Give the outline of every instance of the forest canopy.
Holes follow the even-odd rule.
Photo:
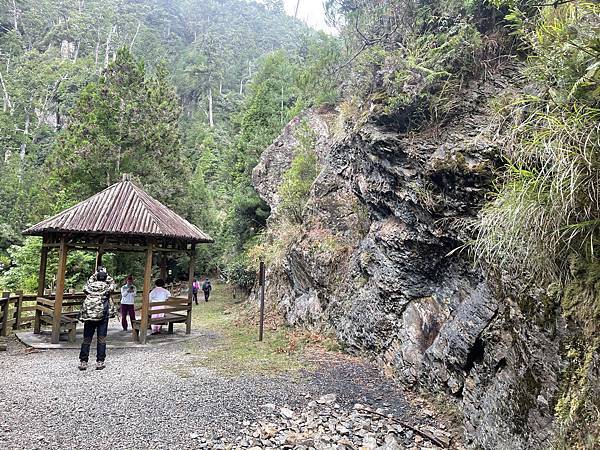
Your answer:
[[[317,103],[336,100],[335,80],[325,78],[323,61],[338,54],[337,39],[312,30],[284,13],[281,1],[251,2],[240,0],[179,0],[175,1],[81,0],[0,0],[0,85],[2,100],[0,119],[2,156],[0,163],[4,179],[0,191],[0,281],[6,289],[30,288],[35,264],[36,237],[24,239],[20,233],[25,227],[78,202],[113,183],[125,172],[161,201],[215,237],[217,244],[201,249],[197,270],[203,273],[218,271],[222,276],[248,277],[240,251],[266,223],[268,208],[251,186],[250,173],[260,154],[287,121],[304,108]],[[137,267],[130,257],[116,255],[108,261],[119,276]],[[91,271],[92,259],[83,258],[78,270]],[[68,287],[74,287],[79,280],[73,277]]]

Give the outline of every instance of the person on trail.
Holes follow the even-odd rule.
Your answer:
[[[192,293],[193,299],[196,305],[198,305],[198,292],[200,289],[200,284],[199,282],[195,277],[194,280],[192,284]]]
[[[128,327],[127,316],[129,316],[132,327],[133,327],[133,321],[135,321],[135,306],[136,288],[133,282],[133,276],[129,275],[126,280],[126,284],[121,287],[121,307],[120,305],[121,322],[123,331],[128,331]]]
[[[207,278],[203,281],[202,287],[201,287],[204,293],[205,302],[208,302],[212,288],[210,280]]]
[[[86,296],[83,303],[79,317],[80,321],[84,322],[83,339],[79,356],[80,363],[78,368],[83,371],[87,369],[91,343],[94,333],[97,335],[96,370],[101,370],[105,368],[106,346],[106,340],[109,317],[114,317],[115,313],[110,297],[111,292],[116,288],[113,279],[109,276],[104,268],[100,267],[89,279],[84,289]]]
[[[149,299],[151,303],[164,302],[172,295],[168,290],[164,288],[166,282],[162,279],[157,279],[155,282],[156,287],[151,291],[149,295]],[[154,325],[153,323],[152,328],[153,332],[152,333],[153,335],[161,333],[162,329],[162,325]],[[165,313],[157,313],[151,315],[152,319],[165,317]],[[152,310],[164,309],[164,305],[163,307],[157,306]]]

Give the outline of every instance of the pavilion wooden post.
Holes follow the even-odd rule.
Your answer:
[[[52,329],[51,343],[55,344],[59,344],[62,310],[62,306],[65,282],[66,266],[68,248],[65,242],[64,236],[60,241],[58,267],[57,271],[56,290],[55,294],[53,318]]]
[[[142,303],[141,318],[139,334],[140,343],[145,344],[147,335],[149,320],[149,294],[151,289],[152,273],[153,247],[153,243],[149,243],[146,253],[146,258],[144,276]]]
[[[98,267],[102,266],[103,253],[102,249],[98,249],[96,255],[95,267],[95,271],[99,270],[98,269]]]
[[[38,297],[42,297],[44,295],[46,274],[47,266],[47,260],[49,249],[48,247],[42,246],[41,253],[37,295]],[[41,317],[42,313],[40,309],[36,309],[35,313],[34,330],[34,334],[39,334],[41,331]],[[44,244],[47,244],[47,239],[44,237]]]
[[[15,321],[13,325],[13,329],[15,330],[19,330],[21,325],[22,308],[23,298],[23,291],[19,290],[20,291],[15,291],[18,296],[18,297],[15,309],[14,317]]]
[[[167,259],[165,254],[161,254],[160,261],[160,278],[163,279],[166,283],[167,273]]]
[[[7,325],[9,313],[9,308],[10,292],[3,292],[1,298],[5,300],[3,303],[4,305],[0,312],[2,313],[0,317],[0,336],[7,336],[8,331],[7,329]]]
[[[188,302],[189,308],[187,312],[186,327],[186,334],[191,334],[192,308],[192,304],[193,292],[192,285],[194,281],[195,262],[196,254],[196,248],[195,244],[191,245],[189,266],[188,275]]]
[[[265,262],[261,257],[259,268],[259,286],[260,290],[259,292],[260,306],[259,329],[259,341],[263,341],[264,325],[264,321],[265,299],[265,281],[266,275]]]

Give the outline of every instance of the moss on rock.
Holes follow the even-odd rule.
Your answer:
[[[564,288],[561,302],[563,314],[568,321],[570,329],[577,330],[571,333],[568,343],[564,347],[564,357],[565,365],[562,375],[561,388],[555,411],[559,431],[556,448],[598,448],[600,441],[600,387],[598,381],[600,377],[600,339],[598,335],[598,319],[600,315],[600,262],[596,260],[589,261],[582,258],[573,258],[570,262],[571,274],[573,278]]]

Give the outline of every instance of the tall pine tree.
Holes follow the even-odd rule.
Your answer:
[[[179,126],[181,108],[177,96],[164,67],[159,66],[152,75],[146,73],[144,63],[137,61],[127,49],[120,49],[117,54],[115,61],[108,66],[97,82],[91,83],[84,89],[71,113],[68,125],[60,138],[50,163],[58,173],[63,186],[69,189],[75,200],[88,196],[119,180],[122,173],[131,173],[155,196],[170,205],[182,209],[190,171],[182,160]]]

